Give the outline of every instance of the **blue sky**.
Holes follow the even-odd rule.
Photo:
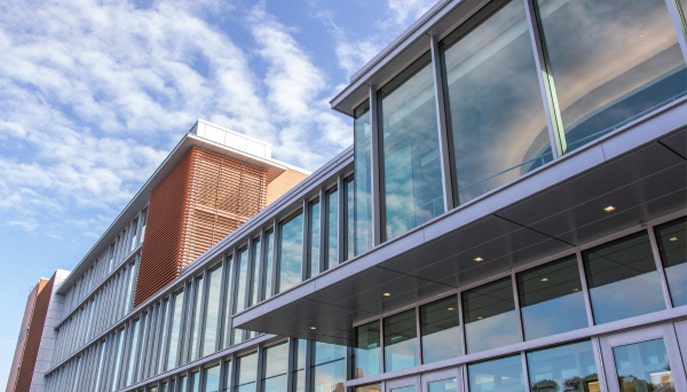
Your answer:
[[[435,0],[269,0],[257,2],[241,0],[123,1],[59,0],[55,1],[0,0],[0,239],[0,262],[4,270],[0,278],[0,304],[5,322],[0,323],[0,388],[5,386],[27,295],[41,276],[50,276],[55,269],[72,269],[187,130],[200,118],[272,143],[274,158],[312,171],[352,142],[352,121],[330,110],[327,102],[346,85],[352,74],[416,20]]]

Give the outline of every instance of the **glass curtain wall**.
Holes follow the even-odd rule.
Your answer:
[[[325,225],[326,233],[324,238],[325,242],[324,251],[325,249],[325,268],[331,268],[339,264],[339,191],[335,188],[325,192],[325,206],[326,210],[325,221]]]
[[[221,290],[223,269],[221,264],[208,272],[207,276],[208,282],[208,298],[205,319],[201,355],[207,355],[213,353],[217,348],[217,337],[220,326],[219,322],[221,313],[220,305],[221,299]]]
[[[443,64],[447,97],[448,112],[452,133],[455,176],[459,203],[465,203],[484,193],[513,180],[552,159],[547,126],[524,5],[523,1],[513,1],[503,6],[504,1],[494,1],[443,41]]]
[[[386,240],[396,237],[444,212],[444,202],[440,161],[435,91],[430,57],[427,53],[380,90],[382,149],[382,161],[384,234]]]
[[[556,107],[559,131],[557,143],[561,154],[571,151],[662,105],[684,95],[687,90],[687,76],[684,59],[664,0],[609,0],[605,1],[585,0],[540,0],[536,2],[545,44],[548,85]]]
[[[320,256],[321,250],[320,235],[321,231],[320,218],[320,204],[319,200],[314,200],[308,206],[308,235],[309,249],[308,256],[309,262],[306,277],[311,277],[320,273]]]
[[[270,347],[266,349],[263,357],[264,363],[264,367],[263,388],[264,392],[280,392],[288,390],[288,375],[289,353],[289,342],[283,342],[283,343]]]
[[[355,332],[356,336],[354,352],[354,378],[366,377],[380,373],[381,356],[380,325],[380,321],[375,321],[356,328]]]
[[[314,342],[314,346],[315,356],[314,354],[313,373],[314,380],[313,391],[319,391],[344,392],[344,383],[346,379],[346,365],[345,361],[346,347],[319,342]]]
[[[461,339],[457,298],[455,295],[447,298],[424,305],[420,307],[420,325],[422,344],[422,357],[423,363],[428,363],[454,357],[462,352],[460,343]]]
[[[510,277],[472,289],[463,294],[463,308],[467,349],[468,354],[492,348],[500,347],[520,341],[514,302],[512,283]]]
[[[527,353],[530,388],[530,392],[566,391],[575,392],[600,391],[592,344],[590,340],[574,343]]]
[[[353,242],[352,245],[353,254],[356,255],[363,253],[372,247],[372,166],[371,147],[372,141],[370,108],[369,101],[366,102],[354,110],[354,192],[355,196],[354,201],[354,234],[351,238]]]
[[[385,371],[393,371],[416,366],[419,362],[417,338],[416,317],[415,308],[383,319],[384,353]]]

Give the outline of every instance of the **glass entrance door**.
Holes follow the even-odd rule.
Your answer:
[[[665,392],[687,391],[687,382],[673,326],[669,324],[601,338],[601,349],[606,371],[605,375],[610,392],[660,391]]]

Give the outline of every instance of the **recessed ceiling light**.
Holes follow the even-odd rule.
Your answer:
[[[315,330],[318,328],[315,326],[310,326],[309,329],[314,331]]]
[[[572,291],[575,292],[579,291],[579,288],[576,287],[575,289],[574,287]]]
[[[677,236],[673,236],[669,238],[669,241],[673,242],[678,240],[679,238]]]
[[[481,316],[477,316],[477,320],[481,320],[484,318]]]
[[[544,277],[539,280],[542,282],[548,282],[549,280],[549,278],[548,277]]]
[[[456,309],[453,307],[448,307],[447,310],[449,311],[453,311]]]
[[[476,262],[482,262],[484,259],[483,258],[478,256],[479,257],[475,257],[473,260]]]
[[[391,293],[389,292],[384,292],[383,295],[385,297],[390,297],[391,295]]]
[[[605,207],[602,209],[606,212],[611,212],[615,210],[616,209],[613,205],[609,205]]]

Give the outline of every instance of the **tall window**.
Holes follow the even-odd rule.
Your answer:
[[[345,357],[346,347],[319,342],[315,342],[315,358],[313,366],[314,380],[314,386],[313,390],[318,391],[344,392],[344,382],[346,379],[346,374]]]
[[[388,317],[383,320],[385,371],[393,371],[415,366],[419,363],[417,345],[417,330],[416,325],[415,308],[407,311]]]
[[[264,389],[265,392],[280,392],[288,390],[288,374],[289,352],[289,346],[288,341],[266,349],[265,348],[264,357],[264,375],[263,379]]]
[[[371,175],[372,171],[371,150],[372,137],[371,132],[371,121],[369,100],[354,110],[354,117],[354,184],[354,213],[353,217],[354,235],[349,238],[352,253],[356,255],[364,252],[372,247],[372,180]]]
[[[380,90],[381,120],[383,153],[382,162],[384,193],[384,217],[385,239],[394,238],[444,212],[444,203],[441,171],[433,77],[430,55],[425,55]]]
[[[301,213],[298,214],[285,221],[280,224],[280,239],[279,244],[280,248],[279,269],[279,278],[278,293],[296,285],[302,281],[303,253],[303,217]]]
[[[367,324],[360,326],[355,329],[354,368],[354,377],[359,378],[379,374],[380,370],[381,358],[380,321],[374,321]]]
[[[237,385],[236,392],[256,392],[256,386],[258,363],[258,356],[257,352],[238,358],[238,368]]]
[[[201,355],[207,355],[216,351],[217,338],[219,327],[221,293],[222,275],[223,271],[221,263],[220,265],[208,271],[208,298],[205,319]]]
[[[475,27],[471,22],[466,23],[443,41],[443,62],[454,153],[456,182],[459,203],[463,203],[514,179],[552,159],[549,138],[523,1],[513,1],[499,9],[494,9],[503,3],[494,1],[473,19],[488,18]]]
[[[550,91],[556,105],[559,125],[563,132],[558,137],[559,148],[562,153],[572,150],[656,108],[687,93],[687,75],[683,56],[664,0],[555,1],[551,0],[538,0],[538,11],[546,45],[547,65]]]
[[[195,297],[195,303],[190,328],[188,328],[190,334],[189,351],[188,356],[189,354],[188,360],[193,360],[198,358],[200,354],[199,341],[201,334],[201,325],[203,313],[203,309],[202,309],[204,297],[204,281],[202,276],[199,276],[194,283],[195,288],[193,292]]]
[[[325,252],[326,268],[330,268],[339,264],[339,194],[337,188],[330,190],[325,194],[326,221],[325,248]]]
[[[166,369],[173,369],[177,364],[177,360],[181,338],[181,331],[183,314],[182,314],[184,294],[183,291],[179,291],[172,296],[172,308],[171,317],[169,323],[170,332],[169,333],[169,342],[167,354],[167,364]]]
[[[321,230],[320,219],[321,209],[319,200],[313,200],[308,207],[308,238],[309,248],[308,257],[309,261],[308,264],[307,277],[311,277],[320,273],[320,261],[321,249],[320,243]]]
[[[457,298],[455,295],[450,297],[430,303],[420,307],[420,323],[422,339],[422,354],[423,362],[427,363],[454,357],[458,355],[461,351],[460,340],[461,339]]]

